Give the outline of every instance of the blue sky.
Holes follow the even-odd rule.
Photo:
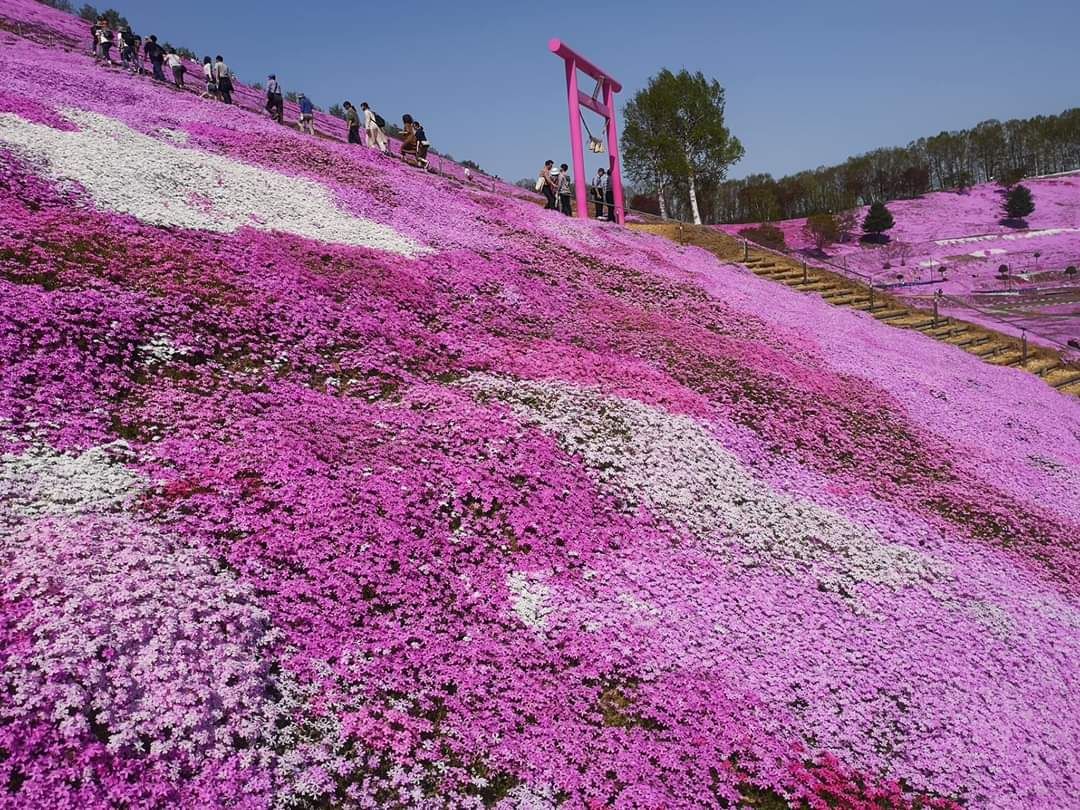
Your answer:
[[[406,111],[423,120],[435,148],[468,159],[509,180],[533,175],[544,158],[570,162],[562,62],[546,50],[547,39],[557,35],[619,79],[626,99],[660,68],[700,70],[726,87],[729,125],[746,147],[747,157],[732,169],[732,177],[765,170],[777,175],[839,161],[849,155],[985,120],[1055,113],[1080,103],[1080,2],[1059,0],[1016,2],[945,0],[884,3],[879,0],[757,3],[707,2],[505,2],[357,2],[353,0],[231,0],[225,3],[194,4],[163,0],[113,0],[139,33],[154,34],[207,55],[221,53],[244,80],[259,80],[274,71],[287,89],[303,90],[324,108],[345,98],[368,101],[390,121]]]

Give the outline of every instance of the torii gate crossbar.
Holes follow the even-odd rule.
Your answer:
[[[616,219],[622,225],[625,220],[625,210],[621,177],[614,95],[623,89],[620,83],[588,60],[578,54],[557,38],[552,38],[548,45],[550,51],[564,60],[566,73],[569,121],[574,169],[577,209],[579,218],[589,218],[585,173],[584,150],[581,127],[581,106],[585,107],[605,118],[607,147],[609,154],[609,180],[612,188]],[[595,80],[601,85],[601,100],[580,91],[578,87],[577,74],[578,69]]]

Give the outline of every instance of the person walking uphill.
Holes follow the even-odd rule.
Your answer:
[[[367,102],[362,102],[361,109],[364,114],[364,121],[367,138],[367,146],[378,149],[382,154],[388,154],[388,138],[384,130],[385,120],[371,109]]]
[[[217,55],[214,68],[219,93],[222,101],[227,104],[232,104],[232,99],[231,94],[233,90],[233,85],[231,79],[231,71],[221,55]]]
[[[347,139],[349,144],[361,144],[360,130],[361,124],[360,117],[358,112],[351,102],[346,100],[343,104],[348,131],[348,135]]]
[[[300,130],[312,135],[315,135],[314,120],[314,105],[302,91],[298,96],[298,104],[300,116],[298,122]]]
[[[163,70],[163,65],[165,58],[165,51],[158,43],[156,35],[151,35],[145,44],[144,49],[145,56],[151,65],[154,79],[160,81],[164,82],[165,78]]]
[[[113,43],[113,35],[106,20],[103,18],[98,22],[97,35],[97,39],[100,58],[111,64],[111,58],[110,53]]]
[[[218,98],[218,87],[213,64],[211,58],[208,56],[203,59],[203,70],[206,83],[206,88],[201,98]]]
[[[278,82],[275,74],[269,74],[266,88],[267,98],[266,109],[272,119],[279,123],[283,123],[284,105],[284,99]]]
[[[165,57],[165,64],[169,66],[172,74],[175,87],[179,89],[184,89],[184,77],[185,69],[182,58],[174,51],[170,51]]]
[[[138,73],[137,51],[136,42],[136,36],[127,25],[120,29],[119,34],[121,46],[120,48],[121,62],[125,69],[131,72]]]

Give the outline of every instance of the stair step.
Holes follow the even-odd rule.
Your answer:
[[[1080,371],[1071,371],[1068,375],[1061,378],[1050,383],[1054,388],[1060,390],[1075,383],[1080,383]]]
[[[875,318],[882,321],[889,321],[909,315],[911,311],[904,309],[888,309],[881,312],[874,314]]]
[[[960,348],[973,347],[986,343],[992,339],[988,336],[980,333],[971,333],[966,331],[964,333],[949,337],[944,339],[945,342]]]
[[[1048,373],[1064,367],[1056,359],[1048,358],[1036,358],[1034,359],[1029,359],[1027,363],[1022,366],[1025,370],[1038,376],[1043,377]]]
[[[950,324],[932,329],[927,334],[937,339],[942,340],[955,336],[961,335],[967,332],[970,328],[967,324],[958,326]]]
[[[852,294],[847,295],[826,297],[829,303],[835,306],[855,307],[860,304],[868,304],[868,300],[864,298],[860,298],[856,295]]]
[[[976,347],[968,349],[969,353],[982,358],[986,358],[998,353],[1007,349],[1007,345],[993,342],[988,338],[985,340],[976,341],[981,344],[984,343],[987,345],[980,345]]]
[[[994,365],[1007,366],[1020,365],[1022,359],[1022,355],[1020,351],[1016,349],[1011,349],[987,358],[986,362]]]
[[[905,328],[915,331],[919,331],[931,326],[936,322],[932,318],[923,321],[919,321],[909,324],[900,323],[895,325],[903,326]]]
[[[915,330],[922,332],[927,335],[933,336],[933,333],[942,328],[942,319],[940,318],[934,319],[932,318],[921,325],[910,327]]]

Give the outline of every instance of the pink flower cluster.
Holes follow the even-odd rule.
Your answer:
[[[239,807],[671,808],[756,806],[910,810],[1061,808],[1080,803],[1080,558],[1080,407],[1033,378],[766,283],[703,252],[601,223],[575,221],[406,168],[365,150],[293,134],[264,119],[96,66],[87,55],[0,33],[0,462],[0,808]],[[65,33],[70,19],[29,0],[11,0],[0,16]]]

